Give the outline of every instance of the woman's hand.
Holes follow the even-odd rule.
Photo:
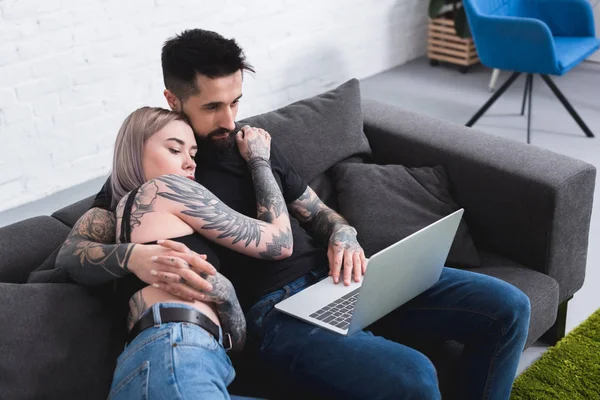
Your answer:
[[[165,291],[184,300],[190,301],[194,300],[205,301],[208,293],[215,290],[208,278],[213,278],[218,271],[206,260],[206,256],[191,251],[184,244],[170,240],[164,240],[158,245],[148,245],[136,244],[129,260],[129,270],[141,280]]]
[[[236,134],[236,140],[241,156],[247,161],[257,158],[260,158],[268,161],[270,158],[271,136],[265,130],[258,128],[254,128],[247,125],[242,128],[242,130]]]

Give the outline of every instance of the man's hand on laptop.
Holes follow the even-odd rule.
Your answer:
[[[367,261],[365,257],[364,251],[358,242],[356,229],[348,225],[344,225],[333,232],[329,240],[328,253],[327,252],[330,268],[329,275],[333,277],[334,283],[339,283],[341,273],[343,277],[344,285],[349,286],[353,277],[355,282],[359,282],[367,267]]]
[[[207,261],[205,255],[201,255],[190,250],[184,244],[169,240],[165,240],[156,245],[136,245],[132,252],[128,265],[129,270],[136,275],[139,279],[185,300],[197,300],[202,301],[206,298],[202,292],[212,292],[212,286],[205,278],[216,273],[216,269]]]

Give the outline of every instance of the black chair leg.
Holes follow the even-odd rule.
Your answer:
[[[554,324],[547,332],[543,334],[540,340],[552,346],[556,345],[556,343],[565,337],[566,331],[566,325],[567,309],[568,303],[572,298],[574,296],[571,296],[559,305],[557,312],[557,316],[556,320]]]
[[[480,109],[466,124],[467,127],[470,127],[475,124],[480,117],[484,114],[503,93],[511,86],[521,73],[519,72],[514,72],[502,86],[492,96]]]
[[[528,89],[528,114],[527,135],[527,144],[531,144],[531,126],[532,104],[532,98],[533,78],[534,78],[533,74],[528,74],[527,79],[528,85],[527,83]]]
[[[528,74],[526,79],[523,96],[521,113],[522,117],[524,114],[525,108],[528,91],[529,83],[529,74]]]
[[[593,139],[594,135],[592,132],[566,98],[554,83],[548,75],[540,74],[543,79],[570,114],[575,120],[587,136]]]

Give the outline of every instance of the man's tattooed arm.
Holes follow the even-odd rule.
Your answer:
[[[224,333],[230,333],[232,340],[232,351],[241,351],[245,345],[246,337],[246,323],[244,315],[236,295],[235,290],[232,284],[226,277],[219,273],[215,275],[206,277],[213,287],[212,292],[205,292],[207,301],[215,303],[218,316]]]
[[[293,239],[287,206],[280,189],[273,175],[270,163],[266,159],[260,158],[252,158],[248,163],[254,186],[257,205],[257,218],[266,222],[271,223],[279,219],[284,226],[284,229],[279,231],[279,234],[273,236],[272,242],[267,245],[267,250],[260,254],[262,258],[272,260],[279,256],[283,248],[291,249],[293,243]]]
[[[291,256],[293,243],[287,210],[280,211],[278,204],[268,203],[263,214],[263,220],[258,220],[244,215],[230,208],[207,189],[196,182],[184,177],[176,175],[166,175],[149,182],[159,182],[158,196],[171,201],[170,209],[199,233],[211,240],[233,250],[253,257],[271,260],[285,258]],[[271,222],[264,221],[271,218]]]
[[[348,222],[340,215],[330,208],[326,206],[313,190],[308,186],[304,193],[296,200],[290,204],[290,210],[295,217],[303,224],[309,224],[310,230],[318,241],[324,244],[328,244],[333,236],[338,236],[338,233],[343,234],[339,237],[347,240],[356,239],[356,230],[348,224]]]
[[[128,331],[130,331],[135,324],[141,317],[148,307],[148,306],[143,297],[141,289],[131,297],[129,301],[130,311],[128,315],[127,326],[128,324]]]
[[[287,223],[287,228],[290,227],[288,211],[286,204],[280,189],[274,177],[269,161],[262,158],[254,158],[247,162],[250,170],[254,186],[257,204],[257,218],[266,222],[271,223],[283,215],[282,221]]]
[[[60,250],[56,260],[56,266],[64,268],[68,271],[73,280],[79,283],[93,285],[108,282],[121,277],[127,274],[127,264],[135,245],[131,244],[115,244],[115,214],[109,211],[98,208],[93,208],[86,212],[76,223]]]
[[[349,285],[352,277],[357,283],[360,279],[360,275],[365,273],[367,264],[364,252],[358,241],[356,229],[350,226],[344,218],[328,207],[321,201],[311,188],[307,187],[305,193],[299,198],[290,204],[290,211],[302,222],[310,225],[314,237],[327,247],[327,254],[329,261],[330,273],[335,283],[339,282],[342,266],[344,284]]]

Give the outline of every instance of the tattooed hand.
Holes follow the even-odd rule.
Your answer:
[[[244,315],[236,295],[235,290],[231,282],[224,276],[219,273],[215,275],[207,277],[208,282],[212,284],[213,290],[209,292],[204,292],[206,297],[204,301],[215,302],[217,313],[222,326],[223,332],[231,335],[233,352],[242,350],[245,344],[246,336],[246,323]]]
[[[212,302],[218,305],[227,303],[237,299],[234,288],[231,282],[224,276],[218,272],[214,275],[210,276],[205,276],[205,278],[212,286],[212,290],[208,291],[202,291],[205,295],[205,301]]]
[[[243,158],[247,161],[257,158],[268,160],[270,159],[270,152],[271,138],[268,132],[259,128],[253,128],[247,125],[242,128],[242,130],[236,134],[236,139],[238,147]]]
[[[330,270],[329,274],[337,285],[343,264],[343,281],[346,286],[350,285],[353,276],[355,282],[359,282],[366,270],[367,264],[366,258],[364,252],[357,239],[357,233],[355,229],[348,225],[343,225],[333,231],[329,241],[328,252],[327,254],[330,266]]]

